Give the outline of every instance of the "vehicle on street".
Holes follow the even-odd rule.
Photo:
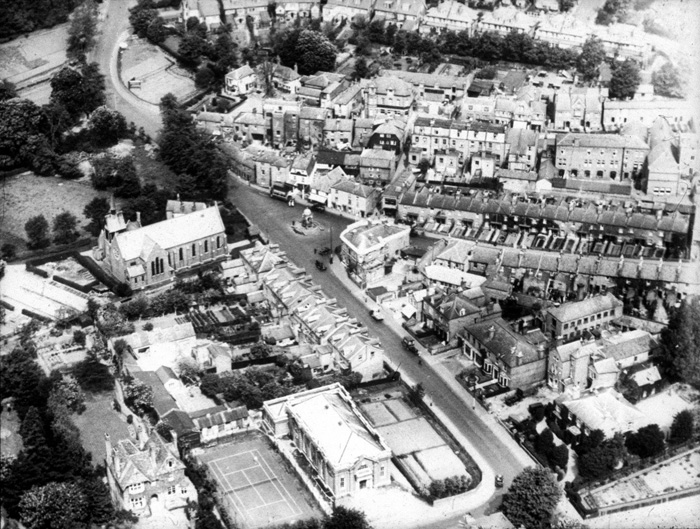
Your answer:
[[[402,346],[411,353],[418,354],[418,350],[415,344],[415,342],[413,338],[405,337],[402,340]]]
[[[323,204],[317,203],[313,203],[312,205],[311,203],[310,209],[315,211],[324,212],[326,208],[327,207]]]
[[[327,267],[322,261],[316,260],[315,263],[316,268],[320,271],[326,271],[327,269]]]
[[[331,250],[329,247],[325,247],[318,251],[318,253],[322,256],[326,256],[331,254]]]
[[[503,488],[504,484],[504,482],[503,475],[499,474],[497,474],[495,478],[495,484],[496,488]]]
[[[381,313],[379,309],[375,309],[370,311],[370,314],[373,319],[377,321],[383,321],[384,317],[382,313]]]

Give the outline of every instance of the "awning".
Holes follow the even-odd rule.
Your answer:
[[[327,201],[327,197],[326,196],[322,196],[316,193],[311,192],[308,196],[308,200],[321,204],[325,205]]]

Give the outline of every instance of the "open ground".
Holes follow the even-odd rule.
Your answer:
[[[34,32],[27,36],[18,38],[0,45],[0,79],[8,80],[21,87],[42,78],[47,78],[56,69],[66,62],[67,32],[68,24],[62,24],[53,28]]]
[[[113,444],[122,439],[130,438],[129,428],[127,424],[112,407],[113,395],[110,391],[109,393],[93,394],[87,393],[85,401],[86,409],[81,415],[73,415],[72,419],[80,431],[82,446],[92,455],[93,463],[98,464],[102,463],[106,456],[105,433],[108,433]]]
[[[139,39],[134,37],[128,40],[128,47],[121,52],[121,64],[120,73],[121,79],[125,86],[129,87],[129,80],[135,80],[140,82],[140,88],[130,87],[131,92],[142,100],[152,104],[158,104],[163,96],[168,93],[172,93],[181,101],[197,91],[191,74],[177,65],[175,60],[167,55],[163,50],[144,39]]]
[[[312,517],[320,517],[321,513],[302,483],[294,474],[292,469],[286,467],[280,455],[271,449],[267,440],[261,435],[257,433],[238,436],[231,443],[206,450],[198,458],[208,466],[226,500],[226,506],[230,515],[238,524],[249,529],[255,529],[274,524],[288,523]]]
[[[78,225],[87,224],[87,220],[82,214],[85,205],[97,196],[109,197],[109,193],[97,191],[91,186],[89,179],[73,180],[66,180],[54,177],[41,177],[29,172],[4,179],[0,194],[0,245],[6,242],[16,244],[27,236],[23,227],[29,218],[43,213],[51,227],[53,218],[64,211],[69,211],[78,217]]]

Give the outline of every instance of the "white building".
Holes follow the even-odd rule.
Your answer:
[[[225,78],[224,95],[232,97],[247,94],[254,91],[258,88],[258,81],[254,70],[246,63],[246,64],[228,73]]]

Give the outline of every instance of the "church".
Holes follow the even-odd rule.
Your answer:
[[[99,236],[98,245],[94,250],[93,256],[103,269],[119,281],[128,285],[134,291],[165,284],[174,280],[175,276],[181,272],[195,270],[200,267],[209,265],[227,258],[227,247],[225,229],[218,207],[216,205],[171,218],[146,226],[141,226],[139,213],[136,221],[125,221],[123,213],[112,208],[106,217],[105,226]]]

